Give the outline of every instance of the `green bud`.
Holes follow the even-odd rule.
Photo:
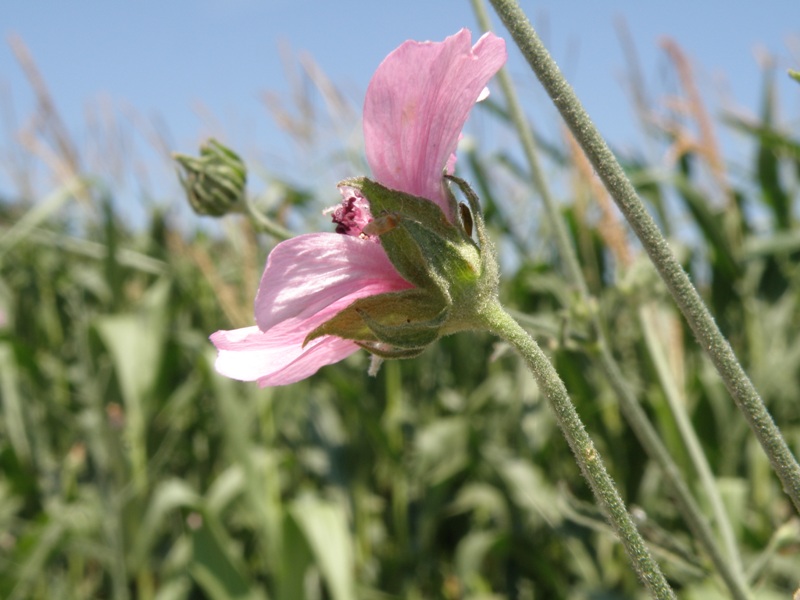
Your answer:
[[[201,146],[199,158],[175,153],[173,157],[179,165],[178,174],[190,204],[195,212],[202,215],[221,216],[229,212],[238,211],[237,206],[245,192],[247,174],[245,165],[237,154],[212,138]]]

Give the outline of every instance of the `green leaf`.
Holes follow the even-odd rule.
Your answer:
[[[482,565],[487,556],[502,539],[502,535],[497,531],[479,531],[468,534],[460,541],[456,551],[455,559],[457,572],[462,580],[468,583],[479,573],[482,571]]]
[[[87,181],[81,178],[73,178],[55,190],[51,194],[34,206],[8,230],[0,238],[0,259],[11,248],[29,235],[33,229],[56,213],[69,200],[75,198],[78,193],[85,193],[87,186]]]
[[[521,459],[504,459],[497,465],[500,475],[508,489],[511,498],[525,512],[532,523],[545,522],[552,528],[562,520],[561,511],[555,494],[543,473],[537,466]]]
[[[470,457],[468,451],[470,424],[465,416],[456,416],[447,418],[441,418],[430,423],[418,433],[416,441],[416,450],[418,467],[428,485],[436,485],[464,470],[469,464]]]
[[[303,533],[326,583],[333,600],[352,600],[356,596],[354,556],[346,512],[340,504],[324,500],[315,496],[305,495],[292,502],[289,512],[299,528]]]
[[[0,347],[0,399],[2,403],[2,428],[10,441],[18,460],[25,465],[31,462],[31,448],[28,440],[23,407],[23,401],[19,391],[19,383],[13,350],[10,344],[4,342]]]
[[[304,534],[293,517],[287,513],[283,518],[282,539],[282,546],[280,554],[280,567],[277,573],[277,600],[292,600],[305,597],[306,572],[313,563],[313,555]]]
[[[138,313],[98,317],[95,326],[111,356],[124,403],[126,428],[129,436],[128,449],[137,491],[143,493],[146,487],[147,469],[147,426],[153,407],[152,391],[162,364],[161,360],[164,352],[166,331],[166,307],[170,282],[164,278],[150,288]]]
[[[192,529],[191,533],[192,545],[192,560],[189,569],[192,576],[208,597],[213,600],[256,600],[265,597],[244,574],[246,570],[241,558],[232,551],[232,541],[227,539],[221,528],[208,513],[204,512],[200,526]]]
[[[164,523],[171,513],[183,508],[198,509],[202,498],[185,482],[179,479],[168,479],[159,483],[152,495],[150,502],[133,539],[132,561],[136,570],[145,564],[162,529]]]
[[[783,188],[779,171],[779,161],[776,152],[769,143],[759,136],[759,142],[756,167],[761,189],[762,196],[765,202],[772,210],[776,226],[780,230],[788,230],[791,225],[791,204],[789,196]],[[769,129],[773,127],[775,104],[775,98],[774,81],[769,70],[765,74],[765,78],[762,102],[762,127]]]

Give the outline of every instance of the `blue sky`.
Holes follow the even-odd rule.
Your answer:
[[[102,101],[123,112],[132,110],[146,118],[158,118],[170,130],[170,143],[183,152],[193,151],[197,142],[218,126],[235,149],[259,147],[267,156],[280,157],[288,141],[272,122],[261,98],[266,89],[285,94],[289,87],[279,53],[282,45],[294,52],[308,52],[335,83],[358,104],[374,69],[383,57],[405,39],[441,39],[465,26],[478,31],[468,0],[405,0],[401,2],[356,2],[352,0],[168,0],[77,0],[73,2],[6,0],[0,8],[0,89],[5,107],[11,99],[18,123],[24,124],[33,112],[33,96],[6,40],[16,33],[30,50],[72,135],[79,141],[90,135],[86,120],[86,109]],[[658,41],[666,35],[676,40],[693,60],[704,97],[713,108],[723,105],[727,96],[739,106],[756,110],[761,89],[761,72],[756,56],[762,49],[777,57],[779,87],[784,117],[800,124],[800,88],[783,75],[787,67],[800,68],[800,4],[795,0],[738,3],[720,0],[656,2],[609,0],[601,2],[544,0],[522,4],[593,118],[612,143],[623,146],[636,143],[636,126],[621,82],[626,66],[615,27],[615,20],[624,17],[635,44],[648,86],[664,91],[667,62]],[[547,100],[515,49],[511,48],[509,66],[519,84],[525,105],[534,122],[554,122]],[[10,144],[7,126],[3,124],[0,148],[6,153]],[[8,175],[0,173],[0,192],[8,192]],[[497,33],[505,33],[495,20]]]

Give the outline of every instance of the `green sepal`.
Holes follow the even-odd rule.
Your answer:
[[[326,335],[349,339],[379,358],[409,358],[419,355],[431,343],[442,336],[474,327],[483,308],[497,299],[498,271],[494,249],[487,235],[477,196],[462,179],[451,177],[468,199],[469,207],[459,206],[448,187],[448,198],[453,206],[454,222],[450,221],[439,206],[429,200],[387,188],[363,177],[343,181],[338,185],[355,189],[369,201],[373,219],[361,232],[367,236],[379,236],[380,242],[393,266],[414,288],[359,299],[308,334],[304,343]],[[472,237],[473,225],[478,244]]]
[[[437,204],[429,200],[387,188],[364,177],[343,180],[339,185],[357,189],[368,199],[375,220],[385,219],[390,225],[376,227],[387,256],[400,274],[415,286],[426,289],[436,289],[449,300],[461,294],[464,288],[470,288],[479,278],[482,270],[480,249],[468,234],[460,221],[456,224],[451,223]]]
[[[496,290],[499,285],[499,272],[495,248],[487,233],[479,198],[466,181],[453,175],[446,175],[445,178],[455,183],[460,189],[468,201],[471,212],[471,218],[480,246],[481,278],[483,287]]]
[[[438,277],[447,280],[451,295],[454,287],[461,287],[474,284],[480,276],[481,270],[480,252],[474,244],[461,241],[457,243],[438,237],[422,224],[414,221],[407,220],[401,222],[396,229],[404,228],[419,247],[426,258],[429,266]]]
[[[445,306],[436,317],[427,321],[408,321],[399,325],[386,325],[375,319],[364,310],[356,309],[366,324],[380,341],[402,349],[411,349],[424,347],[436,340],[440,335],[439,330],[449,317],[449,309]]]
[[[438,337],[438,328],[446,321],[448,305],[440,295],[421,288],[413,288],[405,290],[361,298],[309,333],[305,339],[304,344],[324,335],[333,335],[346,339],[357,341],[380,342],[395,346],[411,348],[430,343]],[[389,339],[384,339],[381,335],[386,335]]]
[[[408,230],[408,223],[400,217],[398,226],[380,235],[381,243],[390,260],[400,275],[410,283],[421,289],[436,290],[442,295],[447,295],[447,285],[436,271],[431,269],[423,249]]]
[[[374,355],[384,359],[405,359],[414,358],[420,355],[427,347],[423,347],[410,349],[400,349],[388,346],[384,346],[378,342],[363,342],[355,341],[357,345]]]
[[[346,186],[358,189],[369,201],[373,216],[377,216],[383,213],[397,214],[404,218],[419,222],[441,237],[455,242],[460,239],[458,231],[438,205],[430,200],[385,187],[365,177],[356,177],[339,182],[339,187]]]

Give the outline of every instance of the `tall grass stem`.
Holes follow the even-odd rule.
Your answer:
[[[698,475],[700,483],[711,506],[719,532],[726,549],[731,569],[740,576],[743,571],[743,565],[739,554],[733,529],[712,471],[675,382],[670,372],[664,350],[659,341],[654,319],[654,306],[644,306],[639,308],[639,316],[646,345],[661,384],[667,404],[674,419],[680,436]]]
[[[656,461],[661,468],[661,473],[675,496],[678,508],[697,541],[704,547],[723,581],[730,591],[732,599],[743,600],[751,597],[751,593],[743,576],[743,571],[735,566],[740,559],[735,545],[728,553],[734,556],[727,556],[721,551],[708,521],[692,495],[680,470],[656,432],[645,411],[631,391],[605,340],[601,340],[598,345],[598,357],[619,400],[622,412],[648,455]],[[723,512],[717,516],[722,520],[727,519],[727,513]]]

